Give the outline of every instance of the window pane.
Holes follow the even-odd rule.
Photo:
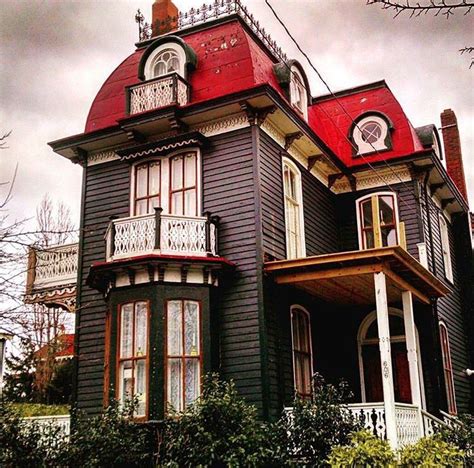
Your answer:
[[[195,189],[191,189],[193,190],[189,190],[185,191],[184,195],[184,199],[185,207],[184,214],[188,216],[196,216],[196,193]]]
[[[395,220],[393,202],[393,197],[389,196],[380,196],[379,201],[380,221],[381,225],[388,224],[394,224]]]
[[[298,314],[299,315],[300,329],[300,350],[309,353],[310,349],[309,336],[309,331],[307,318],[302,311]]]
[[[186,406],[193,402],[199,395],[199,390],[200,386],[199,384],[200,378],[199,359],[186,359],[186,364],[185,387],[185,404]]]
[[[168,301],[167,326],[168,329],[167,344],[168,355],[182,355],[182,313],[181,309],[182,305],[181,301]]]
[[[133,380],[132,361],[125,361],[120,364],[119,373],[119,400],[123,403],[128,399],[132,398],[133,384]]]
[[[365,248],[369,249],[375,247],[374,236],[374,234],[372,230],[368,231],[364,231],[365,241]]]
[[[139,302],[134,306],[136,307],[135,314],[135,347],[134,356],[145,356],[147,352],[146,346],[147,340],[147,304],[144,302]]]
[[[395,227],[392,227],[388,228],[383,228],[381,229],[382,239],[382,245],[385,246],[392,246],[397,244],[397,235]]]
[[[167,73],[167,68],[165,63],[161,61],[157,63],[154,68],[154,76],[156,77],[161,76]]]
[[[138,406],[136,410],[136,415],[141,416],[145,415],[146,409],[146,362],[144,359],[136,361],[136,366],[135,371],[136,375],[135,394],[138,398]]]
[[[154,163],[150,163],[149,176],[149,191],[148,195],[155,195],[160,193],[160,163],[158,162],[152,162]]]
[[[143,197],[147,195],[147,182],[148,172],[147,165],[140,165],[136,167],[136,197],[139,198]]]
[[[172,182],[172,190],[182,189],[183,185],[182,175],[183,171],[183,156],[180,156],[172,158],[171,163],[171,168],[172,174],[171,178]]]
[[[179,191],[181,192],[176,192],[172,194],[171,199],[171,212],[172,214],[181,215],[183,214],[183,192]]]
[[[195,154],[191,153],[185,156],[185,187],[194,187],[196,184],[196,158]]]
[[[168,371],[167,380],[168,384],[167,395],[168,402],[175,410],[180,411],[182,410],[181,400],[182,392],[182,378],[181,359],[168,359]]]
[[[148,207],[147,199],[142,199],[144,200],[139,200],[136,202],[135,209],[135,215],[138,215],[136,216],[147,214],[148,212],[147,205]]]
[[[185,355],[195,356],[199,355],[200,350],[199,323],[199,312],[198,303],[194,302],[186,301],[185,304],[184,316],[185,320]]]
[[[121,352],[120,356],[123,358],[132,356],[132,337],[133,329],[132,331],[133,315],[133,304],[126,304],[122,306],[121,311]]]
[[[369,227],[373,226],[372,213],[372,204],[370,200],[367,200],[361,204],[362,208],[363,226],[364,227]]]
[[[168,72],[179,71],[179,61],[177,57],[174,57],[170,59],[168,63]]]
[[[160,207],[160,197],[155,197],[151,199],[150,200],[150,213],[154,213],[153,209],[157,207]]]
[[[294,312],[293,311],[292,318],[292,322],[293,342],[293,349],[297,349],[296,350],[300,349],[299,325],[298,314]]]

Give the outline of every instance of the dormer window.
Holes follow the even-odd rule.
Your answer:
[[[290,101],[293,107],[295,107],[303,116],[307,121],[307,104],[308,100],[303,78],[299,70],[294,66],[291,67],[290,90]]]
[[[156,78],[170,73],[175,72],[179,73],[180,67],[179,57],[175,51],[170,49],[166,49],[157,56],[153,65],[153,77]]]
[[[171,73],[176,73],[185,79],[185,70],[186,56],[185,51],[180,44],[173,42],[169,42],[156,47],[148,56],[144,69],[145,79],[148,80],[167,75]]]
[[[354,149],[358,155],[367,154],[390,149],[391,145],[389,130],[389,122],[381,116],[376,114],[369,114],[357,121],[353,127],[351,137],[355,145]]]

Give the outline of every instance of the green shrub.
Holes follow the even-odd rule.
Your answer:
[[[149,431],[146,425],[134,422],[132,418],[136,402],[128,402],[122,408],[115,400],[100,416],[88,418],[83,415],[78,415],[66,449],[59,455],[61,466],[76,467],[121,467],[152,466],[152,452],[150,448]]]
[[[319,466],[324,465],[332,447],[336,445],[345,445],[349,443],[351,433],[361,429],[360,423],[354,418],[345,405],[351,397],[347,385],[343,382],[336,386],[325,383],[321,376],[317,375],[314,382],[314,390],[311,400],[295,399],[292,411],[284,413],[277,426],[279,437],[277,444],[282,450],[286,450],[289,457],[297,458],[299,462],[312,466]]]
[[[422,466],[425,467],[454,467],[463,466],[464,452],[453,444],[444,441],[438,434],[434,436],[422,438],[416,444],[407,446],[400,450],[400,461],[403,466],[412,467]]]
[[[69,405],[50,405],[35,403],[11,403],[11,410],[16,413],[20,417],[50,416],[57,415],[69,415]]]
[[[458,416],[450,427],[444,427],[440,429],[438,433],[441,439],[456,446],[460,449],[465,452],[465,462],[466,466],[474,466],[474,416],[466,413]]]
[[[367,431],[360,431],[352,434],[350,438],[350,444],[343,446],[334,446],[327,460],[331,466],[338,467],[364,466],[377,467],[395,466],[395,455],[387,441],[379,439]]]
[[[213,467],[247,467],[268,466],[273,463],[272,449],[269,445],[269,433],[264,426],[258,421],[256,408],[248,404],[239,396],[233,383],[220,381],[215,373],[205,377],[202,395],[182,413],[172,415],[166,419],[164,430],[159,462],[162,466],[194,467],[198,466]]]

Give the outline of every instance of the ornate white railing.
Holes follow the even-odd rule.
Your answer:
[[[21,419],[28,423],[35,423],[39,426],[40,430],[48,427],[59,428],[61,434],[65,436],[70,436],[70,415],[57,415],[55,416],[46,416],[26,417]]]
[[[54,286],[71,284],[76,283],[77,279],[78,253],[78,243],[67,244],[40,249],[36,248],[32,248],[33,264],[29,266],[34,274],[34,279],[32,283],[32,288],[45,288]]]
[[[395,403],[395,413],[397,433],[397,438],[399,446],[403,446],[416,443],[423,434],[423,428],[421,427],[420,410],[417,406],[409,404]]]
[[[175,255],[204,257],[217,255],[217,218],[209,216],[203,217],[190,217],[174,215],[162,215],[159,208],[156,213],[151,215],[123,218],[112,221],[106,233],[107,251],[107,261],[149,254]]]
[[[188,85],[178,74],[174,73],[173,74],[147,81],[141,84],[132,86],[128,88],[129,109],[129,114],[131,115],[171,105],[184,105],[188,103]]]
[[[382,439],[386,439],[385,411],[383,402],[381,403],[357,403],[348,405],[349,409],[358,420],[362,423],[364,427],[373,434]]]
[[[425,411],[426,410],[421,410],[422,421],[424,434],[426,436],[430,436],[434,434],[441,428],[448,425],[440,419]]]

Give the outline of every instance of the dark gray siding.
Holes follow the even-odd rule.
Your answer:
[[[105,260],[105,246],[104,235],[111,216],[125,217],[129,215],[129,164],[116,161],[110,163],[97,165],[86,168],[86,178],[82,240],[83,244],[83,253],[80,259],[81,283],[81,292],[79,300],[80,309],[77,314],[77,343],[78,363],[76,387],[78,408],[91,414],[95,414],[100,411],[103,405],[104,349],[105,318],[107,306],[102,295],[88,287],[85,283],[91,263]]]

